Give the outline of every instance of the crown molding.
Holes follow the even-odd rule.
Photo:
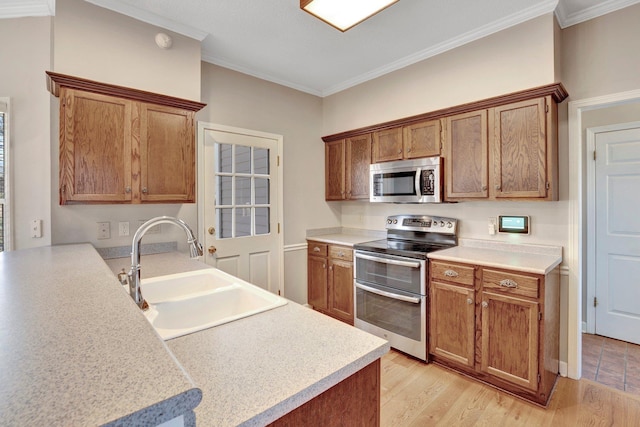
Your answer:
[[[610,0],[604,1],[596,5],[578,11],[573,13],[567,13],[562,1],[556,10],[556,16],[560,25],[563,29],[589,20],[630,6],[635,4],[640,3],[640,0]]]
[[[45,0],[33,1],[15,0],[13,1],[4,1],[0,6],[0,18],[13,18],[28,17],[51,16],[55,16],[55,0]]]
[[[548,0],[531,7],[523,10],[469,32],[463,34],[401,59],[336,85],[327,88],[323,91],[322,96],[328,96],[365,82],[395,71],[466,44],[548,13],[552,13],[556,8],[559,0]]]
[[[166,29],[175,33],[200,41],[207,37],[207,32],[191,26],[176,22],[172,20],[116,0],[84,0],[95,5],[130,17],[149,24]]]

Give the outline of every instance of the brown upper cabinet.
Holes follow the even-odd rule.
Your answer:
[[[195,203],[195,112],[202,108],[204,104],[48,72],[50,92],[60,97],[60,204],[104,203]]]
[[[381,130],[373,133],[373,143],[372,147],[373,157],[373,163],[425,157],[440,155],[441,137],[441,128],[439,120],[431,120],[404,126]]]
[[[369,167],[371,163],[371,134],[363,134],[325,144],[325,200],[352,200],[369,198]]]
[[[446,118],[445,135],[446,156],[445,161],[446,200],[500,199],[557,200],[557,142],[555,130],[556,116],[556,106],[548,96],[468,113]]]
[[[450,201],[475,200],[540,200],[549,201],[558,199],[557,122],[557,105],[569,96],[561,83],[547,85],[495,97],[341,133],[322,137],[329,151],[329,145],[365,134],[372,134],[371,163],[442,155],[444,159],[445,192],[444,199]],[[348,197],[344,176],[342,176],[342,191],[327,188],[327,200],[343,200],[357,197]],[[327,177],[327,184],[331,180],[339,181],[340,176],[333,164],[327,164],[325,171],[333,173],[335,177]],[[361,179],[368,179],[368,175],[362,174]],[[349,167],[343,162],[343,169]]]
[[[445,199],[464,198],[488,198],[488,151],[487,114],[486,109],[447,117],[445,121]]]

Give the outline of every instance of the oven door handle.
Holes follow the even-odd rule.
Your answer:
[[[356,253],[356,258],[359,258],[372,261],[401,266],[405,267],[416,268],[420,268],[421,266],[420,262],[404,261],[385,258],[375,256],[365,255],[360,253]]]
[[[406,302],[417,304],[421,303],[421,298],[417,297],[412,297],[404,296],[389,292],[384,291],[355,282],[355,287],[363,290],[369,292],[382,296]]]

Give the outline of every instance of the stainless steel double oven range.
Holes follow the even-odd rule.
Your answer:
[[[424,361],[427,361],[427,291],[428,269],[427,253],[457,245],[457,220],[452,218],[416,215],[397,215],[388,217],[386,221],[387,238],[354,245],[355,253],[354,281],[355,287],[355,326],[389,341],[391,346]]]

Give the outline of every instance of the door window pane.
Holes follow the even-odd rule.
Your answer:
[[[219,238],[229,238],[233,237],[232,228],[233,227],[232,218],[233,208],[224,208],[222,209],[216,209],[217,223],[217,232]]]
[[[254,178],[255,186],[255,204],[258,205],[269,204],[269,179],[259,178]]]
[[[216,144],[217,146],[218,162],[216,166],[218,172],[227,173],[232,173],[232,145],[228,144]]]
[[[269,150],[261,148],[254,147],[254,174],[269,174]]]
[[[232,186],[233,178],[229,176],[217,176],[218,200],[218,205],[233,205],[232,196]]]
[[[235,163],[236,167],[235,172],[238,173],[248,174],[251,173],[251,147],[239,145],[236,145],[236,156]]]
[[[236,208],[236,213],[235,217],[236,221],[236,230],[235,237],[252,236],[251,229],[251,216],[252,208],[241,208]]]
[[[243,206],[246,205],[251,205],[251,177],[236,177],[235,180],[236,195],[236,199],[235,204]]]
[[[256,207],[255,210],[255,225],[256,223],[255,235],[260,235],[269,234],[270,231],[269,226],[270,220],[269,213],[269,208],[263,207]]]

